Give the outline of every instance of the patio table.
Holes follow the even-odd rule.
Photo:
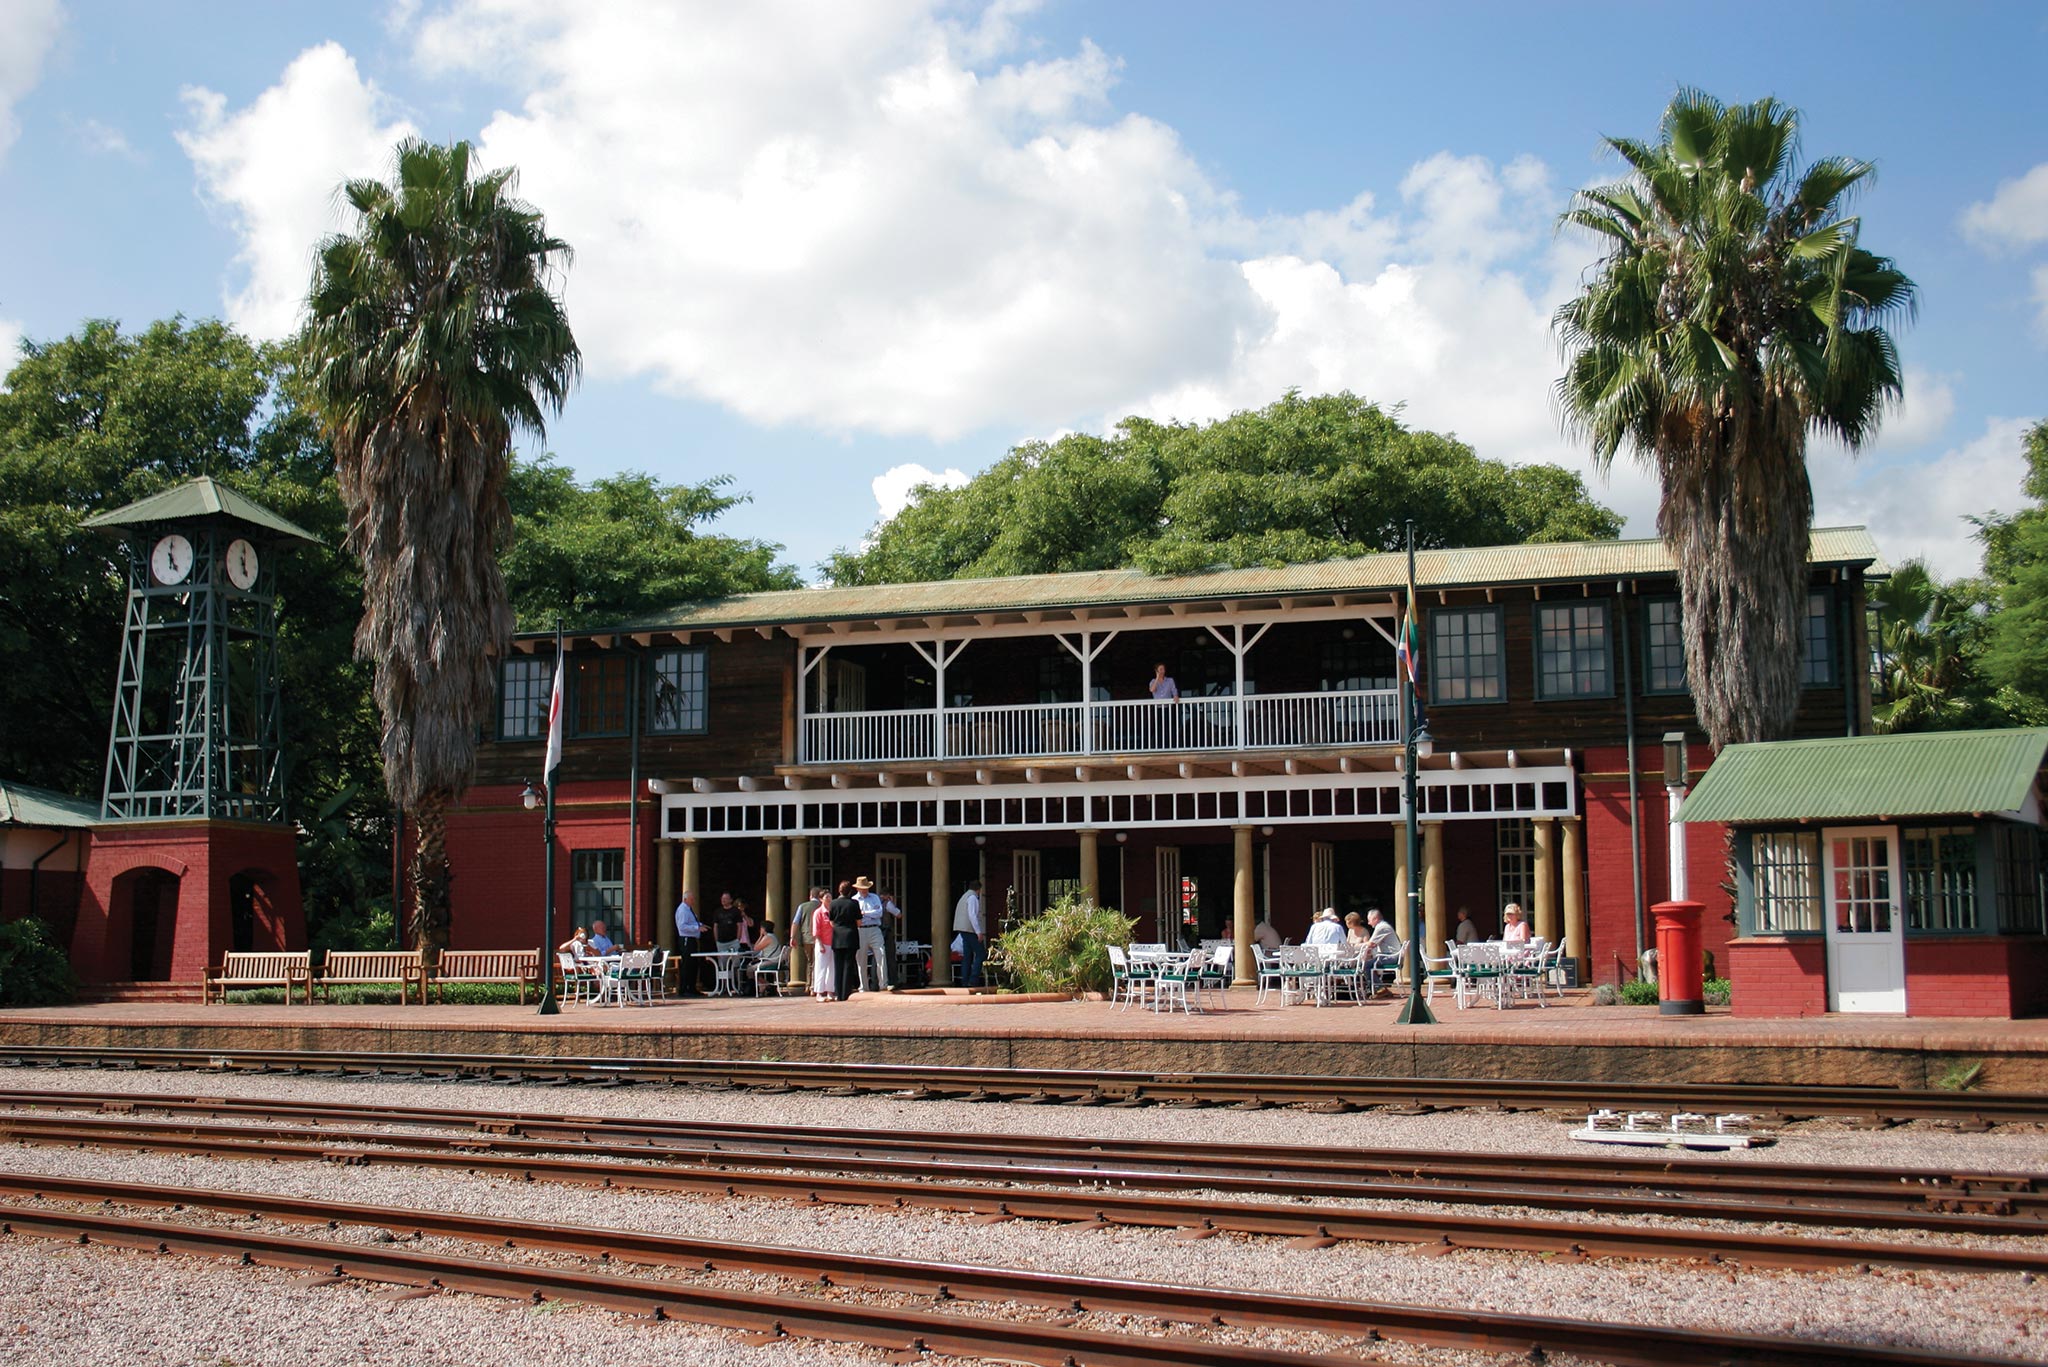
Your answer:
[[[714,984],[708,996],[738,996],[739,968],[745,963],[756,957],[752,950],[701,952],[697,957],[711,963],[714,971]]]

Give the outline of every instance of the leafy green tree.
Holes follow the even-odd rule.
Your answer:
[[[1787,736],[1799,701],[1798,638],[1805,599],[1812,496],[1804,459],[1808,434],[1819,431],[1855,449],[1873,437],[1885,408],[1902,395],[1900,362],[1887,324],[1911,312],[1915,286],[1893,263],[1859,246],[1860,221],[1844,211],[1849,196],[1874,170],[1868,162],[1834,156],[1795,167],[1799,115],[1773,98],[1729,107],[1698,91],[1683,91],[1666,108],[1656,142],[1608,138],[1630,171],[1623,181],[1580,192],[1561,220],[1601,238],[1606,255],[1581,290],[1553,318],[1567,360],[1557,391],[1568,428],[1586,437],[1603,468],[1624,448],[1660,477],[1659,524],[1679,567],[1688,676],[1701,723],[1714,745]]]
[[[1549,466],[1514,467],[1484,459],[1450,437],[1408,429],[1395,415],[1349,393],[1306,398],[1291,393],[1270,406],[1206,424],[1162,424],[1130,417],[1108,438],[1080,434],[1018,447],[963,488],[920,487],[906,508],[878,528],[866,547],[833,557],[826,568],[835,583],[862,584],[1138,566],[1158,574],[1215,566],[1279,565],[1398,549],[1410,517],[1426,547],[1613,537],[1621,521],[1591,499],[1577,475]]]
[[[644,473],[629,472],[579,485],[570,471],[545,459],[513,465],[507,488],[517,534],[502,563],[518,621],[527,629],[545,628],[559,616],[569,626],[605,625],[691,601],[743,592],[801,587],[795,569],[777,563],[778,545],[708,533],[706,525],[746,498],[725,492],[732,477],[720,476],[697,484],[663,485]]]
[[[492,658],[504,650],[514,621],[498,559],[513,530],[506,490],[514,430],[544,433],[546,411],[558,412],[580,369],[580,353],[552,284],[570,254],[534,208],[513,197],[516,172],[474,172],[469,143],[440,146],[409,138],[398,146],[393,180],[350,180],[342,192],[357,216],[355,230],[323,241],[315,264],[304,343],[310,401],[335,452],[348,523],[347,545],[364,567],[363,615],[355,637],[359,657],[373,662],[386,789],[414,821],[412,933],[416,944],[444,944],[448,913],[445,811],[473,777],[478,736],[495,700]]]
[[[2048,420],[2030,427],[2023,440],[2028,470],[2022,487],[2036,505],[2010,518],[1987,519],[1982,525],[1988,575],[1998,587],[1997,609],[1989,623],[1983,663],[1988,678],[2002,690],[2009,691],[2013,705],[2036,715],[2048,711]]]
[[[1984,625],[1981,596],[1970,581],[1945,585],[1920,561],[1899,565],[1888,578],[1873,582],[1869,595],[1874,631],[1873,721],[1878,732],[1945,730],[1979,724],[1987,703],[1975,671]]]

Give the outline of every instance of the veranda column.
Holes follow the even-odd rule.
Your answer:
[[[805,974],[806,960],[795,920],[796,911],[809,896],[809,839],[804,836],[788,837],[788,885],[791,914],[790,932],[784,941],[790,947],[788,982],[801,984],[807,981]]]
[[[1412,933],[1410,918],[1408,853],[1406,840],[1402,831],[1397,827],[1392,843],[1394,848],[1394,899],[1396,932],[1405,945]],[[1441,947],[1424,944],[1425,951]]]
[[[1550,944],[1557,943],[1561,935],[1557,893],[1557,821],[1552,818],[1538,818],[1533,822],[1534,844],[1534,884],[1533,933]]]
[[[673,914],[677,901],[675,842],[658,838],[655,842],[657,859],[655,892],[656,912],[655,917],[656,945],[663,950],[672,951],[675,947],[675,927]]]
[[[1587,917],[1584,893],[1582,839],[1582,823],[1578,817],[1563,820],[1564,834],[1561,866],[1564,916],[1564,938],[1568,957],[1590,963]],[[1578,982],[1588,982],[1589,975],[1582,966]]]
[[[688,893],[701,918],[704,911],[702,904],[700,884],[700,870],[701,866],[699,840],[687,838],[682,841],[682,861],[681,884],[677,895]]]
[[[1079,877],[1084,897],[1092,903],[1100,904],[1099,847],[1099,832],[1092,829],[1079,830]]]
[[[1256,984],[1251,953],[1254,918],[1254,876],[1252,850],[1252,826],[1242,825],[1233,828],[1234,869],[1233,886],[1233,986],[1252,986]]]
[[[765,838],[767,863],[764,893],[764,916],[782,942],[787,943],[789,926],[785,852],[786,839],[778,835]]]
[[[1423,881],[1422,885],[1425,923],[1424,946],[1440,952],[1448,936],[1445,908],[1445,884],[1443,862],[1443,822],[1435,821],[1422,824],[1423,844]]]
[[[930,888],[931,916],[930,944],[932,981],[935,986],[951,985],[950,947],[952,936],[952,911],[950,861],[950,837],[945,831],[934,831],[931,836],[931,884]]]

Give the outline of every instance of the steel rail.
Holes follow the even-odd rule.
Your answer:
[[[1587,1257],[1696,1258],[1799,1269],[1877,1266],[1956,1272],[2048,1273],[2048,1250],[2010,1250],[1750,1233],[1720,1228],[1579,1222],[1461,1212],[1438,1213],[1305,1204],[1243,1202],[1138,1196],[1115,1191],[1033,1190],[936,1182],[926,1173],[897,1176],[791,1171],[713,1169],[581,1158],[563,1159],[492,1153],[477,1144],[444,1151],[339,1146],[325,1136],[314,1142],[77,1131],[25,1127],[7,1135],[20,1141],[238,1158],[327,1162],[359,1166],[410,1166],[611,1188],[773,1197],[805,1202],[899,1208],[926,1207],[1011,1219],[1190,1230],[1193,1238],[1226,1231],[1290,1238],[1308,1247],[1352,1240],[1430,1245],[1441,1251],[1477,1248]]]
[[[1878,1120],[1945,1119],[1987,1124],[1997,1121],[2048,1122],[2048,1095],[2016,1092],[1954,1092],[1876,1087],[1561,1081],[1530,1079],[1357,1077],[980,1068],[959,1066],[667,1059],[656,1060],[487,1054],[421,1055],[385,1052],[254,1050],[228,1045],[204,1048],[39,1045],[14,1048],[9,1062],[105,1066],[110,1059],[132,1067],[209,1069],[216,1071],[359,1072],[515,1080],[651,1082],[778,1089],[840,1089],[1033,1102],[1288,1105],[1347,1107],[1584,1109],[1620,1103],[1639,1109],[1734,1110],[1789,1116],[1850,1115]]]
[[[1620,1186],[1744,1193],[1768,1198],[1797,1197],[1823,1192],[1861,1199],[1927,1203],[1930,1208],[2048,1215],[2048,1174],[2007,1171],[1966,1171],[1772,1162],[1721,1163],[1691,1158],[1640,1157],[1626,1151],[1553,1155],[1400,1149],[1303,1151],[1299,1146],[945,1131],[915,1131],[589,1115],[573,1113],[408,1107],[365,1100],[345,1102],[85,1090],[0,1090],[0,1105],[112,1112],[162,1111],[167,1114],[451,1127],[508,1137],[606,1138],[639,1144],[727,1144],[746,1151],[875,1154],[1007,1161],[1019,1154],[1081,1166],[1149,1167],[1181,1174],[1297,1175],[1320,1183],[1333,1176],[1475,1180],[1491,1177],[1580,1179],[1605,1189]]]
[[[1776,1363],[1817,1367],[1856,1363],[1938,1364],[1988,1361],[1929,1349],[1829,1342],[1449,1308],[1436,1308],[1094,1277],[702,1239],[640,1231],[515,1221],[464,1213],[393,1208],[248,1193],[0,1172],[0,1194],[16,1198],[166,1207],[327,1226],[364,1226],[489,1244],[506,1249],[548,1250],[613,1262],[774,1275],[825,1287],[862,1287],[933,1298],[1019,1302],[1072,1313],[1113,1312],[1141,1314],[1168,1322],[1285,1328],[1522,1355],[1533,1362],[1562,1351],[1632,1367],[1672,1364]],[[79,1222],[100,1218],[130,1246],[177,1246],[162,1231],[192,1228],[160,1221],[86,1216],[9,1205],[0,1208],[0,1232],[49,1222],[56,1237],[114,1238]],[[307,1267],[332,1268],[339,1275],[375,1276],[334,1257],[357,1254],[360,1246],[293,1239]],[[675,1283],[607,1278],[608,1295],[620,1281],[644,1298],[650,1285],[667,1290]],[[1289,1355],[1290,1362],[1315,1363],[1358,1359]],[[556,1269],[531,1269],[537,1280],[555,1284]],[[919,1311],[933,1325],[949,1325],[954,1317]],[[755,1298],[784,1311],[791,1298]],[[675,1316],[680,1306],[663,1300],[656,1305]],[[282,1239],[263,1235],[272,1254]],[[936,1333],[919,1333],[933,1352]],[[490,1262],[499,1275],[515,1264]],[[223,1235],[235,1241],[253,1230]]]
[[[606,1140],[452,1136],[255,1123],[210,1125],[191,1120],[152,1121],[121,1117],[0,1113],[0,1140],[49,1144],[148,1145],[155,1150],[184,1151],[201,1141],[373,1146],[440,1153],[631,1160],[727,1169],[791,1168],[817,1161],[858,1162],[867,1175],[1098,1188],[1186,1190],[1189,1186],[1282,1198],[1329,1197],[1567,1210],[1625,1218],[1643,1215],[1895,1230],[1900,1228],[1984,1236],[2048,1235],[2048,1219],[2012,1214],[2010,1197],[1942,1197],[1932,1206],[1912,1188],[1894,1184],[1876,1201],[1836,1187],[1789,1197],[1778,1187],[1766,1199],[1733,1199],[1749,1190],[1742,1169],[1720,1166],[1653,1188],[1613,1177],[1596,1183],[1577,1173],[1564,1177],[1545,1172],[1538,1158],[1513,1178],[1493,1168],[1455,1179],[1433,1176],[1428,1164],[1375,1178],[1343,1170],[1343,1160],[1334,1155],[1328,1172],[1303,1176],[1263,1175],[1232,1162],[1227,1170],[1196,1162],[1119,1166],[1105,1158],[1077,1166],[1064,1151],[1038,1155],[1029,1136],[1011,1136],[1017,1146],[1000,1161],[990,1161],[980,1146],[952,1152],[937,1144],[906,1149],[865,1138],[734,1145],[677,1140],[625,1143]],[[1987,1208],[1982,1214],[1950,1209],[1971,1202]],[[1710,1178],[1727,1177],[1726,1192]]]

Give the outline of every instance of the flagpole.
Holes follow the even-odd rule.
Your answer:
[[[540,948],[540,989],[537,1013],[541,1015],[559,1014],[560,1006],[553,989],[554,970],[550,952],[555,921],[556,860],[555,820],[556,786],[554,766],[547,761],[559,761],[557,728],[564,728],[565,670],[561,621],[558,615],[555,625],[555,687],[551,701],[551,731],[548,758],[544,761],[543,784],[545,803],[543,829],[545,846],[544,865],[544,916]]]
[[[1395,1023],[1421,1025],[1438,1023],[1423,994],[1424,978],[1422,949],[1426,930],[1422,902],[1421,844],[1417,810],[1418,749],[1426,742],[1426,729],[1419,725],[1415,691],[1419,622],[1416,607],[1414,526],[1412,519],[1406,523],[1407,591],[1402,633],[1401,668],[1397,671],[1404,743],[1403,779],[1408,905],[1410,995]]]

